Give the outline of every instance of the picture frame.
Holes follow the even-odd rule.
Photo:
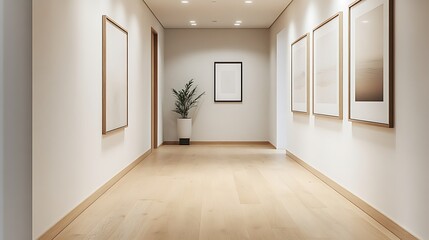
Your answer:
[[[394,57],[393,21],[393,0],[357,0],[349,6],[349,121],[374,125],[389,128],[394,128],[394,66],[393,55]]]
[[[310,34],[306,33],[291,44],[291,111],[294,113],[302,113],[309,114],[310,104],[309,100],[310,92],[310,78],[309,74],[310,70],[309,63]]]
[[[107,134],[113,131],[124,128],[128,126],[128,31],[106,15],[102,15],[102,20],[102,135]]]
[[[243,88],[243,62],[214,62],[214,102],[243,102],[243,96],[242,92]]]
[[[312,45],[313,55],[312,61],[313,73],[313,114],[317,116],[332,117],[332,118],[343,119],[343,12],[339,12],[318,25],[313,31]]]

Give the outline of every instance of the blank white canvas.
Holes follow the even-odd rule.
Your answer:
[[[109,21],[107,21],[106,32],[106,131],[110,131],[127,125],[127,82],[127,35],[120,29]]]

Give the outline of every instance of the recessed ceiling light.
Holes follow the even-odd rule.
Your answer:
[[[194,20],[188,21],[192,24],[197,22]]]
[[[234,23],[237,23],[241,24],[243,22],[240,20],[238,20]]]
[[[191,23],[192,26],[197,26],[197,24],[195,23]]]
[[[242,24],[238,23],[233,24],[236,26],[240,26]]]
[[[182,0],[181,3],[184,4],[188,4],[190,2],[187,0]]]
[[[243,3],[250,4],[254,2],[250,0],[246,0],[247,1],[243,1],[245,2]]]

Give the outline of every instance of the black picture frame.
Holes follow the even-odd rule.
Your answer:
[[[243,62],[214,62],[214,102],[243,102]]]

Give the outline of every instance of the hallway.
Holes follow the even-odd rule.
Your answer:
[[[275,150],[268,145],[193,145],[191,146],[163,146],[158,149],[131,171],[69,225],[56,239],[190,239],[297,239],[301,240],[308,239],[399,239],[294,161],[286,157],[284,151]]]

